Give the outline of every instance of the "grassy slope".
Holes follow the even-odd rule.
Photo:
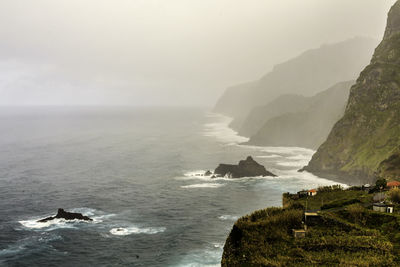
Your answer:
[[[330,266],[334,265],[353,266],[400,266],[400,260],[400,216],[396,214],[389,214],[377,213],[359,203],[322,211],[322,222],[315,226],[309,227],[306,238],[300,239],[293,239],[290,229],[298,229],[302,227],[303,210],[298,208],[270,208],[258,211],[250,215],[240,218],[235,224],[225,244],[222,262],[222,266]],[[372,196],[362,191],[338,191],[321,193],[314,197],[308,198],[308,205],[313,208],[320,208],[322,198],[325,205],[334,202],[358,199],[360,203],[370,202]],[[294,203],[305,203],[305,199],[295,200]]]

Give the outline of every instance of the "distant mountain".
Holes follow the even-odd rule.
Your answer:
[[[284,96],[279,98],[265,107],[277,107],[281,111],[287,110],[288,111],[265,122],[257,133],[251,137],[248,143],[253,145],[272,146],[289,146],[304,147],[313,149],[317,149],[326,139],[334,124],[343,116],[349,95],[350,87],[356,82],[352,81],[340,83],[312,97],[292,96],[294,95]],[[274,112],[269,112],[265,114],[270,114]],[[268,110],[264,107],[263,111]]]
[[[379,41],[372,39],[359,37],[334,44],[324,45],[319,48],[307,51],[297,57],[286,62],[275,66],[272,71],[257,81],[228,88],[218,101],[213,111],[221,113],[235,118],[231,126],[237,130],[241,128],[243,122],[252,110],[256,107],[265,105],[283,94],[298,94],[307,96],[311,96],[322,90],[342,81],[353,80],[359,75],[360,71],[368,64],[374,49]]]
[[[249,137],[255,135],[264,126],[266,122],[273,118],[287,113],[303,111],[308,103],[310,98],[304,96],[292,94],[288,94],[280,96],[271,102],[263,106],[260,106],[253,109],[243,122],[239,130],[239,135]]]
[[[344,116],[335,125],[326,141],[318,150],[308,165],[304,169],[316,174],[329,175],[335,175],[339,177],[348,177],[347,181],[352,183],[361,182],[370,182],[378,178],[395,179],[400,177],[400,1],[397,1],[389,12],[386,31],[383,40],[376,49],[370,64],[364,70],[351,90],[347,107]]]

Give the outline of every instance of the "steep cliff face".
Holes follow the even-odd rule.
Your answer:
[[[337,122],[325,142],[318,150],[308,165],[303,169],[317,174],[334,175],[339,175],[343,177],[349,177],[348,181],[352,182],[355,178],[363,182],[369,182],[379,177],[391,179],[399,178],[400,170],[399,160],[400,142],[400,1],[397,1],[389,13],[387,27],[383,41],[376,49],[370,64],[364,70],[351,90],[349,100],[343,118]]]
[[[311,96],[339,82],[356,79],[361,71],[369,62],[374,49],[379,42],[375,40],[366,38],[355,38],[334,44],[324,45],[319,48],[310,50],[286,62],[276,65],[273,70],[257,81],[232,87],[227,90],[218,101],[214,111],[220,113],[233,117],[235,120],[231,126],[236,130],[240,129],[244,120],[255,107],[264,106],[283,94],[295,94],[307,96]]]
[[[304,98],[303,103],[298,103],[299,105],[282,106],[281,109],[286,107],[289,112],[284,112],[280,115],[270,119],[265,122],[257,133],[251,137],[248,143],[253,145],[270,146],[290,146],[305,147],[313,149],[317,149],[326,139],[334,124],[343,116],[349,95],[350,87],[356,82],[354,81],[340,83],[312,97]]]

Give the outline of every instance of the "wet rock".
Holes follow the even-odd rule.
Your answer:
[[[79,213],[66,212],[65,210],[60,208],[57,213],[56,216],[52,216],[44,219],[38,220],[38,222],[46,222],[55,219],[62,219],[60,218],[67,220],[76,220],[74,219],[81,220],[92,221],[92,219]]]
[[[251,177],[262,176],[277,176],[272,173],[266,170],[264,166],[258,163],[249,155],[246,160],[241,160],[238,165],[221,164],[215,169],[214,174],[218,176],[233,178]]]

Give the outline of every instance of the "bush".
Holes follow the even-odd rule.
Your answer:
[[[396,188],[391,189],[388,193],[389,197],[389,198],[392,202],[397,204],[400,203],[400,189]]]
[[[305,210],[304,204],[303,206],[300,202],[293,202],[295,203],[291,203],[288,208],[289,209]]]
[[[330,185],[332,186],[327,186],[319,187],[317,191],[320,193],[325,192],[342,191],[343,189],[344,188],[340,185]]]
[[[348,212],[351,218],[353,219],[354,223],[360,223],[364,224],[366,222],[361,222],[362,218],[363,218],[363,214],[365,210],[365,208],[361,205],[357,203],[358,204],[353,204],[347,207],[346,209]]]
[[[379,179],[376,181],[375,188],[379,190],[379,189],[383,189],[387,186],[387,182],[386,179]]]

